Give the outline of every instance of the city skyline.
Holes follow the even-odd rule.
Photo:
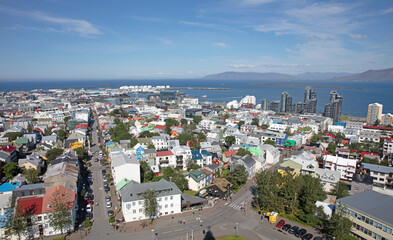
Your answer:
[[[366,2],[351,1],[326,3],[318,1],[290,2],[284,3],[272,0],[223,0],[191,2],[177,1],[153,2],[123,2],[117,5],[99,1],[94,4],[72,1],[35,1],[33,5],[28,1],[8,2],[0,4],[0,29],[2,33],[0,40],[0,67],[0,79],[142,79],[169,78],[198,78],[208,74],[229,71],[277,72],[291,74],[310,72],[361,72],[370,69],[379,69],[392,67],[391,53],[393,48],[391,40],[392,32],[386,31],[393,22],[393,4],[389,2],[372,1]]]

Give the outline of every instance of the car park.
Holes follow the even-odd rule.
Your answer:
[[[285,224],[282,228],[282,230],[286,231],[291,228],[291,225],[289,224]]]
[[[106,202],[106,204],[107,208],[111,208],[112,207],[112,203],[110,202]]]
[[[293,226],[293,227],[289,229],[288,233],[292,234],[296,233],[299,229],[299,227],[297,226]]]
[[[295,233],[293,234],[297,237],[301,237],[307,233],[308,232],[304,229],[301,229],[299,230]]]
[[[285,224],[285,222],[282,218],[276,225],[276,227],[280,228],[284,226]]]
[[[312,234],[308,233],[306,234],[300,239],[305,240],[311,240],[313,236]]]
[[[113,210],[108,210],[107,213],[109,217],[114,215],[114,214]]]

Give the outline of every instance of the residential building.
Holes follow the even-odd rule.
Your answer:
[[[382,117],[382,113],[383,105],[378,103],[373,103],[368,105],[367,122],[368,124],[373,125],[378,120],[379,123],[381,123]]]
[[[125,153],[121,152],[116,152],[118,153],[111,154],[111,163],[110,161],[112,174],[115,185],[117,185],[121,180],[125,178],[129,180],[132,180],[139,183],[141,182],[140,169],[140,165],[139,160],[138,160],[136,155],[129,155]]]
[[[340,179],[340,175],[341,175],[339,171],[337,171],[326,169],[317,168],[315,172],[317,177],[321,180],[323,187],[324,191],[328,193],[330,193],[333,189],[334,187]]]
[[[125,222],[137,221],[140,220],[147,219],[150,217],[145,215],[144,210],[144,198],[143,194],[148,190],[153,190],[156,194],[156,198],[158,206],[158,211],[157,216],[153,216],[155,217],[181,213],[181,192],[175,183],[169,181],[162,179],[157,182],[150,182],[141,184],[134,181],[131,181],[124,186],[119,192],[121,197],[122,205],[122,210]]]
[[[292,112],[292,97],[287,93],[289,92],[285,92],[281,93],[280,110],[280,112],[284,113],[288,112]]]
[[[382,114],[381,123],[383,125],[393,125],[393,114],[389,113],[385,114]]]
[[[384,187],[393,188],[393,167],[384,166],[373,164],[365,163],[361,163],[361,169],[363,170],[364,174],[369,175],[373,180],[373,185],[380,187]]]
[[[168,147],[168,145],[167,138],[165,136],[161,135],[159,136],[153,136],[152,138],[152,142],[156,150],[160,150],[169,148]]]
[[[353,174],[354,174],[356,170],[357,160],[348,159],[336,156],[326,155],[324,157],[323,155],[325,169],[333,170],[341,172],[340,173],[340,179],[343,180],[348,181],[352,181]]]
[[[362,143],[366,141],[373,142],[379,143],[381,135],[378,131],[368,130],[361,130],[359,136],[359,142]]]
[[[393,238],[393,216],[389,210],[393,208],[393,199],[391,196],[382,194],[371,190],[342,198],[336,200],[336,210],[345,213],[352,222],[351,235],[355,236],[358,239],[374,239],[387,240]]]
[[[189,189],[193,190],[194,191],[198,191],[200,190],[211,183],[211,181],[208,181],[207,176],[207,174],[203,171],[198,169],[193,171],[186,175],[186,179],[188,180]]]
[[[160,165],[162,168],[171,167],[175,168],[177,165],[177,161],[176,163],[177,158],[176,157],[173,153],[172,151],[157,151],[156,154],[156,164]]]

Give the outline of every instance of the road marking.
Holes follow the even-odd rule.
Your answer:
[[[224,204],[225,206],[229,203],[228,202]]]

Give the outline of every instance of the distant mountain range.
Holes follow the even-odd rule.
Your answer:
[[[353,73],[339,72],[341,73],[329,72],[324,73],[316,72],[309,72],[301,74],[293,75],[270,72],[269,73],[247,72],[226,72],[215,74],[205,76],[204,79],[221,80],[286,80],[317,80],[324,81],[322,80],[335,81],[373,81],[377,82],[386,81],[393,81],[393,67],[388,69],[376,70],[369,70],[365,72],[361,73]]]

